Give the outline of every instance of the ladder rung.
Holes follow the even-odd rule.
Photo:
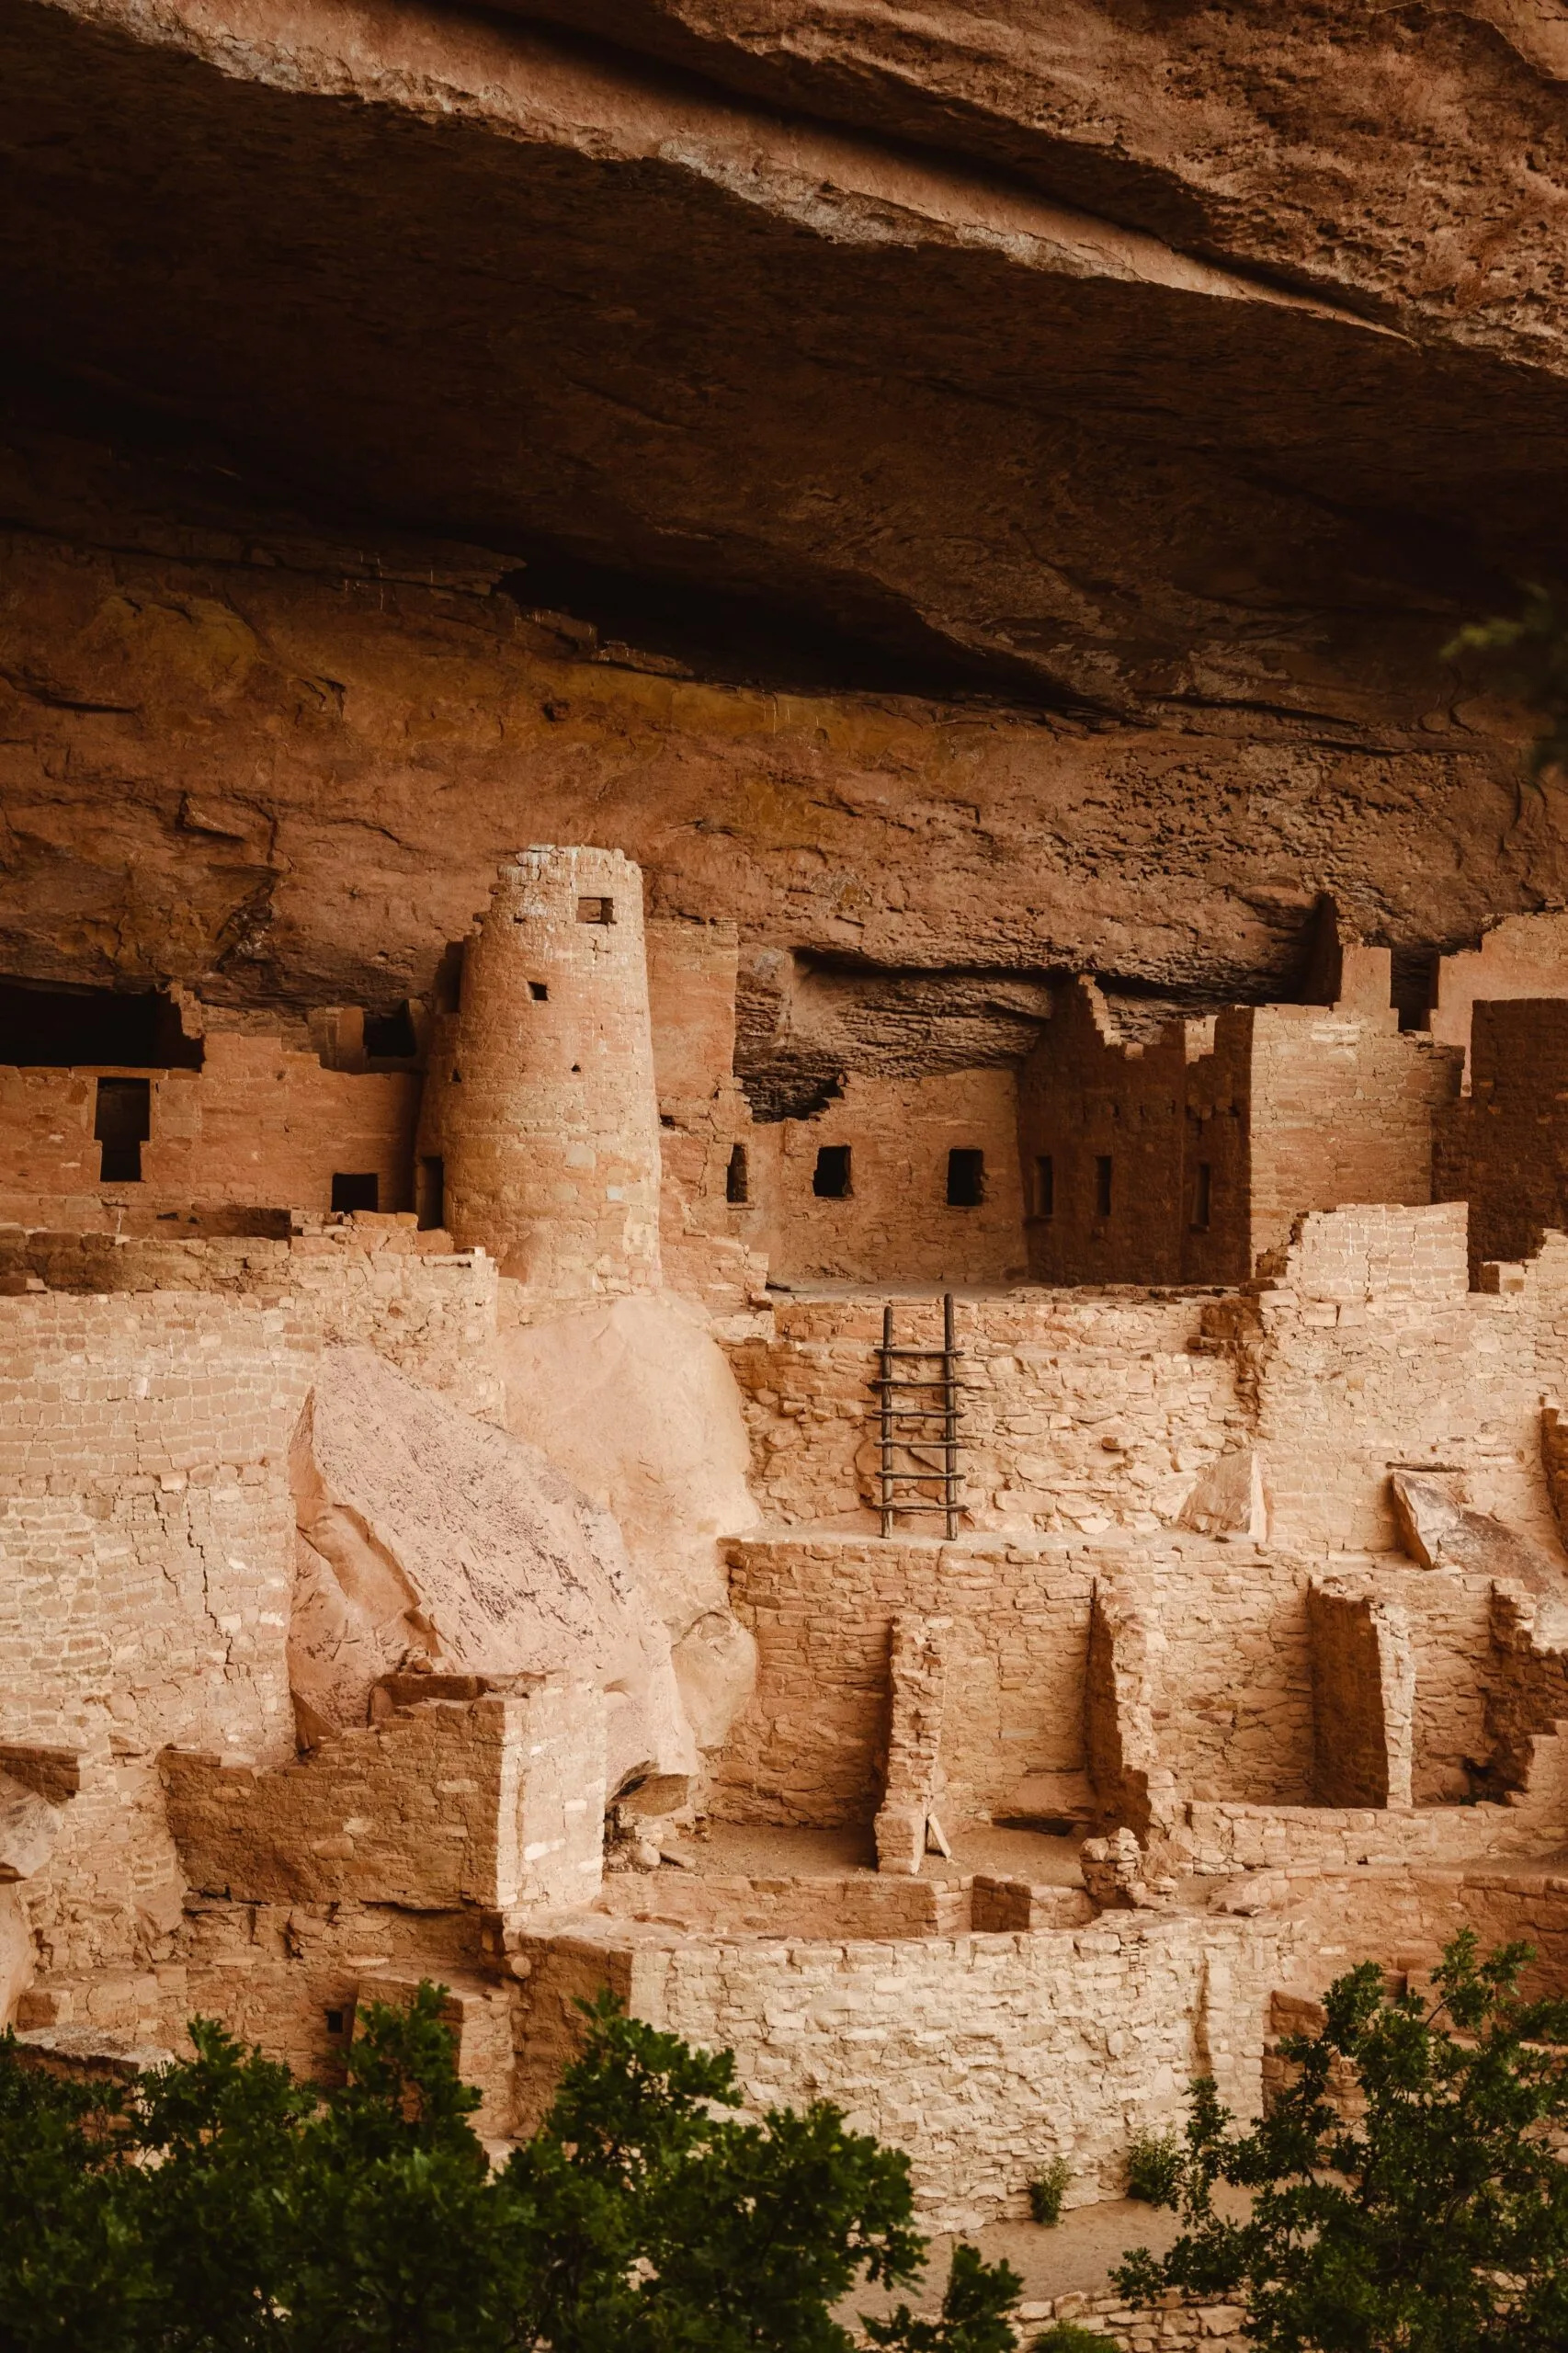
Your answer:
[[[955,1349],[949,1349],[938,1345],[922,1348],[903,1347],[887,1347],[878,1343],[875,1351],[883,1357],[897,1358],[924,1358],[952,1356],[955,1359],[965,1352]]]

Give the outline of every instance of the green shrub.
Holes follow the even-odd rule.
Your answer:
[[[1112,2276],[1119,2294],[1147,2303],[1172,2288],[1201,2302],[1240,2302],[1249,2344],[1263,2353],[1564,2353],[1568,2331],[1568,1999],[1520,2000],[1517,1981],[1532,1949],[1516,1942],[1482,1960],[1474,1933],[1465,1930],[1446,1947],[1430,2003],[1410,1991],[1389,1996],[1380,1966],[1368,1961],[1337,1980],[1325,1996],[1326,2023],[1316,2034],[1284,2038],[1280,2052],[1294,2072],[1290,2086],[1254,2128],[1237,2133],[1210,2078],[1195,2084],[1179,2188],[1183,2234],[1163,2258],[1139,2249]],[[1212,2192],[1224,2184],[1249,2193],[1240,2218],[1217,2208]],[[1347,2075],[1358,2087],[1352,2115],[1343,2096]]]
[[[1146,2132],[1134,2138],[1129,2148],[1127,2163],[1127,2196],[1161,2208],[1176,2204],[1181,2182],[1184,2150],[1182,2141],[1174,2131],[1159,2134]]]
[[[1028,2184],[1028,2195],[1031,2217],[1038,2223],[1052,2227],[1061,2221],[1064,2197],[1072,2177],[1070,2165],[1062,2156],[1057,2156],[1049,2162]]]
[[[1070,2320],[1062,2320],[1034,2340],[1031,2353],[1114,2353],[1113,2341],[1106,2335],[1090,2329]]]
[[[66,2082],[23,2065],[12,2036],[0,2037],[0,2353],[850,2353],[855,2338],[835,2315],[859,2283],[897,2290],[924,2268],[906,2157],[849,2130],[829,2102],[741,2122],[732,2055],[702,2052],[620,2013],[608,1995],[588,2011],[587,2040],[539,2131],[493,2172],[469,2120],[480,2097],[458,2078],[439,1988],[425,1984],[409,2009],[365,2006],[341,2087],[321,2092],[202,2019],[191,2025],[195,2058],[150,2072],[132,2086]],[[918,2320],[904,2307],[872,2326],[873,2342],[903,2353],[1012,2353],[1017,2275],[960,2246],[938,2315]]]

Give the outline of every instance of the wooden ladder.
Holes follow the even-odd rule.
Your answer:
[[[880,1499],[881,1536],[892,1536],[897,1516],[942,1515],[949,1540],[957,1538],[960,1507],[960,1421],[958,1366],[961,1356],[954,1346],[954,1295],[943,1296],[943,1338],[940,1347],[901,1347],[895,1343],[893,1304],[884,1306],[879,1376],[870,1385],[880,1393],[881,1428]],[[936,1378],[899,1370],[911,1363],[940,1366]],[[928,1490],[939,1487],[940,1500],[931,1498]],[[904,1425],[916,1426],[905,1436]]]

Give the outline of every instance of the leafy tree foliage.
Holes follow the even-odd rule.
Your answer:
[[[1495,670],[1499,685],[1539,714],[1542,724],[1526,762],[1529,776],[1538,779],[1547,771],[1568,769],[1568,597],[1560,590],[1537,584],[1526,585],[1519,613],[1466,626],[1443,650],[1446,659],[1478,654]]]
[[[926,2246],[913,2230],[907,2159],[846,2127],[829,2103],[741,2121],[731,2055],[704,2053],[620,2014],[608,1996],[589,2013],[587,2040],[539,2132],[494,2172],[469,2120],[480,2097],[459,2081],[438,1988],[424,1985],[410,2008],[367,2007],[342,2087],[322,2093],[203,2019],[191,2026],[195,2055],[127,2086],[64,2081],[19,2063],[12,2037],[0,2043],[0,2353],[453,2353],[536,2347],[581,2353],[847,2353],[854,2340],[833,2313],[859,2282],[896,2290],[918,2278]],[[1010,2353],[1017,2276],[960,2246],[939,2317],[922,2320],[903,2306],[871,2328],[876,2344],[911,2353]]]
[[[1568,2000],[1521,2001],[1518,1982],[1532,1949],[1511,1943],[1483,1961],[1469,1930],[1447,1946],[1430,2004],[1410,1992],[1388,1998],[1377,1964],[1362,1964],[1331,1986],[1323,2029],[1282,2043],[1296,2072],[1291,2089],[1255,2130],[1237,2135],[1210,2079],[1195,2084],[1179,2178],[1165,2202],[1180,2210],[1186,2228],[1164,2259],[1139,2249],[1114,2276],[1119,2292],[1142,2302],[1173,2286],[1209,2301],[1239,2296],[1259,2353],[1563,2353],[1568,2333]],[[1251,2211],[1242,2220],[1217,2211],[1212,2193],[1221,2183],[1252,2193]]]

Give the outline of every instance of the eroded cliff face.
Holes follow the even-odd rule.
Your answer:
[[[1051,975],[1083,968],[1122,991],[1197,1004],[1290,991],[1320,891],[1397,951],[1396,983],[1419,1003],[1423,956],[1565,892],[1559,796],[1520,790],[1517,720],[1437,654],[1455,623],[1554,563],[1562,483],[1563,44],[1550,24],[1501,0],[1465,11],[1091,6],[1051,11],[570,1],[502,12],[287,0],[17,0],[0,28],[8,182],[0,241],[15,378],[5,460],[3,962],[30,978],[181,983],[216,1003],[290,1010],[426,995],[501,857],[528,839],[615,843],[646,869],[653,913],[741,922],[744,1057],[753,1071],[977,1060],[1023,1050]]]

